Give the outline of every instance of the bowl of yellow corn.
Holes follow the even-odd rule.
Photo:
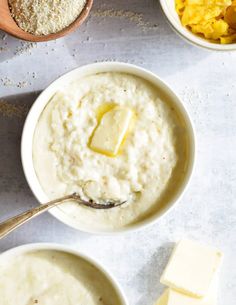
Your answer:
[[[161,7],[170,24],[177,33],[191,43],[198,46],[214,50],[236,50],[236,0],[160,0]]]

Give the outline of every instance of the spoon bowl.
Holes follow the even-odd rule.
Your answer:
[[[40,42],[52,40],[57,39],[66,35],[72,32],[78,28],[85,20],[88,16],[92,6],[93,2],[93,0],[87,0],[87,1],[82,11],[75,21],[69,25],[69,26],[58,32],[52,34],[46,35],[37,35],[31,34],[21,29],[17,24],[11,14],[8,2],[8,0],[0,0],[0,30],[2,30],[15,37],[24,40],[34,42]]]

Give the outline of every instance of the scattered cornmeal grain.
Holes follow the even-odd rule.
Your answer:
[[[144,21],[144,15],[141,13],[139,13],[127,10],[104,9],[96,9],[98,10],[94,10],[91,12],[91,16],[105,19],[106,18],[116,18],[125,19],[135,24],[143,31],[145,32],[150,30],[154,31],[158,30],[158,24],[153,24],[148,21]]]
[[[216,43],[227,44],[231,43],[236,42],[236,1],[228,0],[212,0],[208,1],[202,0],[175,0],[176,6],[176,10],[180,18],[183,25],[188,28],[194,33],[200,35],[209,40]],[[232,18],[235,21],[231,21]]]
[[[42,1],[34,0],[9,0],[10,9],[13,17],[20,28],[27,32],[37,35],[45,35],[58,32],[68,26],[75,21],[82,11],[86,3],[86,0],[40,0]]]

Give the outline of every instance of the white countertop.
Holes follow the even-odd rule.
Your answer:
[[[33,103],[38,91],[42,90],[54,79],[77,66],[98,61],[117,60],[136,64],[151,70],[167,81],[176,92],[182,97],[192,116],[196,128],[198,144],[198,158],[195,172],[190,187],[178,206],[156,224],[142,231],[114,237],[105,236],[92,236],[78,232],[65,226],[48,214],[42,216],[26,225],[8,237],[0,241],[0,252],[18,245],[33,242],[51,242],[64,243],[89,254],[109,268],[122,285],[131,305],[153,305],[163,288],[159,283],[159,279],[173,246],[173,242],[183,237],[193,238],[218,247],[226,254],[221,274],[220,293],[220,304],[234,305],[236,290],[236,202],[236,75],[236,52],[220,53],[205,50],[194,47],[181,40],[169,27],[156,0],[127,0],[108,1],[96,0],[90,18],[78,31],[68,37],[48,43],[32,44],[23,42],[0,33],[0,98],[15,106],[15,112],[11,114],[0,106],[0,221],[37,204],[24,178],[20,158],[20,139],[26,111]]]

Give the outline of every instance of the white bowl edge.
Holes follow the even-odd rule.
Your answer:
[[[196,144],[196,138],[193,123],[186,108],[181,101],[181,100],[171,89],[166,83],[153,73],[147,70],[131,64],[116,62],[101,62],[87,65],[80,67],[69,72],[59,78],[52,83],[40,94],[31,108],[26,119],[23,130],[21,144],[21,155],[23,170],[27,181],[33,193],[40,203],[48,202],[48,199],[41,186],[36,175],[34,168],[32,156],[32,141],[36,124],[41,113],[53,94],[63,83],[75,78],[82,77],[96,73],[109,72],[122,72],[135,75],[147,80],[154,84],[156,84],[168,95],[184,117],[190,140],[190,157],[188,171],[182,185],[176,194],[175,198],[157,215],[157,214],[140,223],[131,226],[109,231],[94,229],[80,226],[77,222],[58,208],[54,208],[48,211],[56,218],[66,224],[81,231],[89,233],[98,234],[113,235],[130,231],[138,230],[156,222],[168,212],[179,202],[186,190],[191,179],[195,164]]]
[[[129,305],[128,301],[125,295],[123,290],[118,282],[110,272],[100,263],[98,263],[96,259],[91,257],[84,253],[61,244],[53,243],[28,243],[30,244],[26,244],[15,247],[5,251],[2,253],[0,253],[0,260],[8,259],[25,253],[34,252],[32,251],[48,250],[64,252],[75,256],[82,259],[87,262],[94,266],[98,271],[105,275],[105,276],[112,286],[118,295],[122,303],[122,305]]]

